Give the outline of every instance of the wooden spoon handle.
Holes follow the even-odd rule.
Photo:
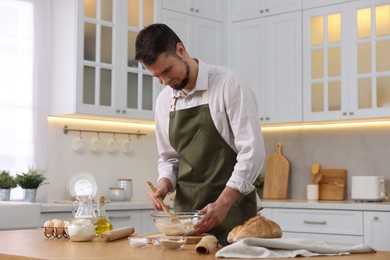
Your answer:
[[[154,194],[156,190],[156,189],[150,181],[147,181],[147,185],[149,189],[152,193],[154,197],[159,203],[162,207],[165,212],[170,216],[173,218],[175,218],[177,217],[174,217],[172,213],[170,212],[168,207],[163,201],[161,198],[154,196]]]

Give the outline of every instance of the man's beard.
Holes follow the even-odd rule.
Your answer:
[[[189,81],[190,69],[189,65],[186,61],[182,60],[183,64],[185,65],[186,73],[186,74],[182,81],[178,84],[171,86],[173,89],[178,90],[183,90],[181,89],[185,88]]]

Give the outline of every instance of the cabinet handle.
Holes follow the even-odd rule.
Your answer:
[[[354,115],[354,112],[349,112],[349,115]]]
[[[262,117],[260,117],[260,120],[263,121],[265,119]]]
[[[265,9],[265,12],[269,12],[269,9]]]
[[[378,216],[374,216],[373,219],[374,221],[378,221],[379,219],[379,217]]]
[[[117,108],[116,113],[120,113],[120,110],[118,109]]]
[[[260,13],[263,13],[265,11],[261,10],[260,9]]]
[[[193,12],[194,10],[194,8],[190,8],[190,11]]]
[[[265,120],[269,120],[269,117],[266,117]]]
[[[313,224],[324,225],[328,222],[324,221],[318,221],[304,220],[303,222],[306,224]]]
[[[131,215],[119,215],[117,216],[109,216],[109,219],[131,219]]]
[[[125,114],[126,112],[126,110],[122,110],[122,113]]]
[[[348,114],[345,112],[343,112],[342,115],[345,116]]]
[[[195,9],[195,12],[198,13],[199,11],[199,9]]]

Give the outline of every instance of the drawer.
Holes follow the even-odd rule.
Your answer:
[[[131,226],[135,229],[135,233],[140,233],[141,231],[141,212],[138,210],[133,210],[135,211],[129,210],[121,210],[117,211],[106,211],[108,216],[109,220],[113,226],[113,229],[121,228],[122,227]]]
[[[315,233],[329,234],[352,235],[363,235],[363,213],[360,211],[325,210],[291,209],[273,209],[273,220],[279,224],[283,232],[292,232]]]

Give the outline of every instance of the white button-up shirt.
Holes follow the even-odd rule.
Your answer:
[[[241,77],[231,69],[225,67],[209,65],[199,61],[199,65],[198,74],[195,87],[186,95],[181,91],[174,90],[169,86],[165,87],[158,96],[156,103],[156,110],[155,114],[156,124],[156,134],[158,150],[160,157],[158,164],[159,179],[164,178],[168,178],[175,188],[177,181],[177,176],[180,157],[177,152],[173,149],[169,141],[169,115],[171,103],[173,96],[177,96],[176,110],[184,109],[202,105],[202,92],[208,89],[208,94],[209,106],[212,119],[218,131],[226,142],[237,154],[237,162],[229,180],[226,185],[246,195],[254,190],[253,184],[260,172],[264,164],[265,156],[264,144],[259,121],[255,97]]]

